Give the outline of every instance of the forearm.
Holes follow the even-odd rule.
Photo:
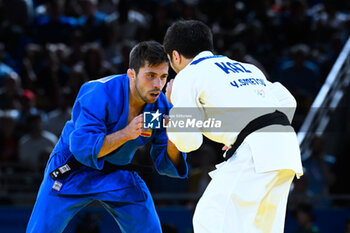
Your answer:
[[[118,131],[108,135],[104,138],[103,143],[98,155],[98,158],[104,157],[104,156],[117,149],[129,140],[131,140],[123,130],[120,130]]]
[[[108,154],[117,149],[122,145],[128,141],[131,140],[135,139],[141,134],[142,124],[143,115],[141,114],[137,116],[124,128],[125,129],[120,130],[106,136],[103,141],[101,148],[97,157],[100,158]]]
[[[179,164],[181,157],[181,153],[172,142],[168,139],[167,148],[167,152],[168,156],[172,163],[176,166]]]

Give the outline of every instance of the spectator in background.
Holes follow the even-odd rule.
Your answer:
[[[76,29],[78,26],[77,20],[75,18],[66,16],[64,14],[64,1],[58,0],[54,0],[50,1],[45,1],[45,5],[43,14],[37,16],[35,20],[33,31],[35,41],[41,44],[50,43],[60,43],[62,42],[67,43],[72,31]]]
[[[37,74],[42,68],[43,64],[42,58],[43,54],[43,47],[40,45],[33,43],[31,43],[26,46],[24,54],[22,61],[21,74],[22,85],[24,89],[34,89],[36,88]]]
[[[305,204],[300,204],[296,209],[294,214],[298,225],[298,229],[293,233],[321,233],[319,227],[314,224],[315,218],[313,213],[313,209],[311,205]]]
[[[0,8],[3,7],[2,11],[0,13],[3,17],[0,17],[0,40],[5,46],[7,54],[5,59],[7,64],[12,68],[19,74],[20,66],[26,44],[32,41],[31,36],[31,30],[33,14],[32,0],[2,0],[0,3]]]
[[[0,90],[0,109],[4,109],[8,110],[11,109],[15,109],[19,110],[21,108],[20,101],[20,97],[21,85],[20,80],[17,74],[17,73],[12,72],[4,76],[4,81],[3,86]]]
[[[313,41],[312,34],[311,26],[312,22],[311,17],[307,15],[307,4],[305,0],[290,0],[289,11],[287,15],[281,25],[282,30],[286,30],[282,33],[285,35],[285,41],[287,42],[287,46],[291,46],[300,43],[309,43]]]
[[[335,182],[335,174],[332,170],[332,165],[333,167],[336,159],[332,156],[326,154],[324,149],[325,143],[322,137],[316,136],[312,140],[310,145],[311,153],[306,160],[303,161],[303,166],[305,170],[305,176],[307,177],[308,183],[307,193],[312,196],[321,196],[325,197],[329,194],[330,188]],[[321,207],[329,206],[329,201],[320,199],[316,199],[315,204]]]
[[[5,80],[5,77],[12,74],[13,73],[15,73],[15,71],[9,66],[5,63],[4,64],[5,52],[4,44],[2,43],[0,43],[0,88],[2,88],[4,84]]]
[[[102,44],[103,51],[105,59],[111,62],[111,64],[115,65],[119,63],[121,59],[121,48],[123,43],[122,39],[122,35],[120,33],[120,29],[113,24],[108,24],[107,27],[107,32],[105,37],[103,37]]]
[[[288,204],[288,208],[294,209],[295,208],[302,203],[311,203],[311,200],[310,195],[307,191],[309,183],[307,176],[303,175],[305,176],[300,177],[300,179],[294,179],[294,180],[291,186],[289,203]]]
[[[232,59],[238,61],[252,64],[259,68],[264,74],[269,81],[269,76],[267,72],[261,63],[255,59],[252,55],[248,54],[247,53],[246,48],[244,44],[240,42],[235,42],[237,43],[232,44],[227,51],[226,55]]]
[[[16,116],[17,112],[12,110],[8,111],[1,111],[0,114],[0,164],[6,167],[1,167],[5,169],[10,168],[11,164],[9,163],[13,163],[17,161],[18,149],[18,142],[19,138],[17,133],[16,130]]]
[[[119,0],[118,9],[118,14],[119,12],[117,19],[112,23],[116,26],[114,27],[120,28],[120,32],[122,36],[122,38],[128,41],[136,40],[136,38],[141,35],[137,35],[137,33],[140,27],[147,27],[150,23],[150,16],[146,13],[148,12],[144,11],[140,12],[140,11],[136,9],[137,3],[138,2],[133,2],[126,0]]]
[[[298,103],[298,107],[296,111],[296,116],[293,121],[293,126],[298,130],[301,125],[303,121],[305,116],[309,110],[312,103],[320,87],[319,76],[319,69],[315,64],[308,60],[310,50],[308,46],[304,44],[300,44],[293,46],[290,50],[292,60],[284,62],[281,66],[279,76],[277,77],[277,81],[281,82],[293,95]]]
[[[205,17],[198,8],[197,5],[198,3],[194,1],[182,1],[184,2],[183,9],[181,13],[182,13],[180,17],[184,19],[194,19],[198,20],[205,21]]]
[[[274,52],[271,47],[271,43],[266,36],[265,31],[269,30],[268,25],[266,25],[261,21],[257,20],[253,20],[243,24],[242,29],[236,28],[237,32],[237,36],[235,36],[238,40],[244,42],[248,54],[250,54],[258,59],[265,64],[271,62],[272,57]],[[226,41],[226,44],[230,44],[230,41]],[[227,49],[229,48],[224,48]]]
[[[104,59],[104,56],[103,51],[100,45],[96,44],[88,44],[85,48],[84,58],[83,63],[84,70],[85,70],[88,76],[88,80],[93,80],[97,79],[101,77],[105,77],[111,75],[115,73],[114,69],[109,62]]]
[[[42,172],[43,171],[45,170],[46,164],[49,158],[50,154],[52,150],[52,145],[45,147],[41,150],[39,154],[38,171]],[[41,173],[39,175],[37,172],[34,180],[36,187],[40,188],[39,187],[42,180],[43,176]]]
[[[83,36],[86,42],[100,42],[102,38],[102,36],[104,36],[106,32],[107,20],[107,16],[105,13],[101,12],[97,9],[97,0],[80,0],[78,1],[82,10],[82,16],[78,18],[79,24],[82,28]]]
[[[28,118],[32,115],[41,115],[41,119],[44,123],[45,122],[47,121],[47,117],[45,112],[42,110],[36,107],[36,97],[34,93],[30,90],[26,89],[21,92],[20,96],[20,100],[21,106],[17,120],[17,124],[19,129],[21,133],[28,133],[30,130],[28,128],[27,122]]]
[[[314,14],[314,23],[313,27],[315,28],[315,38],[317,38],[317,42],[326,45],[330,41],[332,36],[336,33],[338,33],[345,30],[346,24],[350,20],[349,15],[339,11],[338,5],[337,7],[338,2],[333,0],[323,0],[322,2],[313,8]]]
[[[296,97],[298,103],[304,102],[304,106],[307,106],[305,102],[306,100],[310,105],[318,90],[320,86],[318,78],[318,68],[315,64],[308,60],[310,50],[308,46],[304,44],[300,44],[293,46],[290,50],[292,60],[286,62],[282,65],[281,69],[281,73],[277,79],[288,88]]]
[[[26,170],[34,172],[43,172],[39,170],[39,169],[42,162],[40,161],[41,153],[49,147],[51,152],[54,147],[58,139],[55,135],[47,131],[43,130],[42,120],[40,114],[33,114],[28,116],[26,123],[29,127],[29,131],[27,134],[20,138],[19,145],[19,161],[21,166]]]
[[[69,48],[66,44],[60,43],[58,44],[51,44],[49,49],[51,50],[55,57],[57,61],[56,61],[58,68],[58,80],[57,80],[59,87],[63,87],[63,86],[67,85],[70,68],[68,64],[68,57],[70,53],[70,49]]]
[[[49,112],[48,114],[47,121],[45,125],[45,129],[59,137],[63,128],[65,124],[71,117],[71,115],[72,105],[70,100],[71,96],[70,89],[68,88],[64,88],[66,89],[60,90],[58,98],[58,108]]]
[[[316,55],[316,61],[321,65],[320,68],[320,80],[323,84],[328,75],[331,69],[343,48],[343,40],[342,35],[337,33],[338,34],[334,34],[328,42],[326,47],[321,50],[315,50],[317,54]],[[350,24],[350,19],[349,22]]]
[[[210,144],[206,144],[201,146],[199,150],[191,153],[189,157],[189,162],[191,165],[191,171],[189,175],[189,191],[198,195],[202,195],[209,183],[211,179],[208,174],[211,171],[215,169],[214,165],[217,164],[216,157],[217,153],[215,149]]]
[[[79,63],[83,60],[84,54],[83,48],[85,44],[84,43],[84,39],[83,34],[81,30],[74,30],[76,31],[72,32],[72,35],[68,43],[69,49],[69,54],[67,60],[67,64],[71,67]]]
[[[109,15],[115,13],[118,4],[118,0],[98,0],[97,8],[99,12],[101,12],[107,15]]]
[[[3,12],[8,24],[11,25],[15,25],[19,26],[23,28],[27,26],[28,24],[32,23],[33,11],[33,1],[31,0],[3,0],[2,3],[4,6],[4,12]]]
[[[154,39],[161,42],[164,37],[166,30],[169,25],[169,19],[167,13],[166,6],[164,5],[158,5],[151,10],[153,11],[151,25],[152,25],[150,28],[150,34],[153,35]]]
[[[128,55],[131,49],[134,45],[134,43],[132,42],[127,41],[123,41],[123,43],[121,45],[121,56],[119,61],[116,65],[116,68],[118,71],[127,69],[129,61],[129,57]]]
[[[46,44],[44,52],[44,58],[42,66],[37,75],[37,79],[35,83],[36,89],[36,93],[37,97],[36,102],[37,106],[47,111],[51,110],[57,107],[57,100],[58,92],[61,86],[67,83],[69,75],[69,70],[66,66],[64,62],[65,57],[68,53],[68,51],[64,51],[66,48],[66,46],[62,44]]]
[[[71,106],[73,106],[74,100],[78,94],[80,88],[88,79],[86,72],[83,67],[82,64],[78,64],[78,65],[73,66],[71,70],[70,75],[68,82],[68,87],[70,90],[71,95],[70,100]]]

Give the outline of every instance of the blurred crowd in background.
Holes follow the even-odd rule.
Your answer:
[[[79,89],[84,82],[115,74],[126,73],[130,49],[137,43],[144,40],[155,40],[161,43],[167,27],[177,19],[195,19],[203,21],[213,30],[215,53],[226,55],[235,60],[254,64],[262,70],[270,81],[278,81],[285,85],[297,99],[298,109],[293,124],[298,131],[308,110],[350,34],[350,0],[248,0],[242,1],[232,0],[52,0],[0,0],[0,178],[0,199],[2,204],[17,204],[8,193],[29,191],[36,193],[49,155],[55,144],[66,121],[70,119],[71,109]],[[179,180],[159,176],[155,174],[142,174],[152,193],[191,193],[201,195],[210,179],[207,174],[222,158],[221,146],[206,141],[199,151],[191,153],[188,159],[191,168],[189,179]],[[320,195],[327,194],[346,184],[337,183],[337,174],[334,169],[337,162],[336,156],[327,155],[323,149],[324,143],[322,137],[315,137],[312,143],[312,153],[304,164],[305,176],[301,180],[294,182],[293,192],[302,195]],[[140,163],[150,163],[147,146],[139,150],[135,156],[135,160]],[[317,207],[335,204],[328,201],[317,202]],[[26,174],[12,183],[11,178],[19,174]],[[167,201],[161,201],[157,204],[174,204]],[[177,204],[194,205],[185,201]],[[30,190],[24,190],[26,182]],[[170,79],[176,74],[171,71]],[[350,191],[341,189],[345,193]]]

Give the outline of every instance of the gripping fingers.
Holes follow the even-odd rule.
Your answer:
[[[138,130],[143,128],[143,123],[141,122],[140,121],[137,125],[136,129],[138,129]]]

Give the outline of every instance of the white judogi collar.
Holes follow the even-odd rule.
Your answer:
[[[201,52],[194,57],[192,61],[193,62],[199,59],[206,57],[214,56],[214,54],[210,51],[203,51]]]

